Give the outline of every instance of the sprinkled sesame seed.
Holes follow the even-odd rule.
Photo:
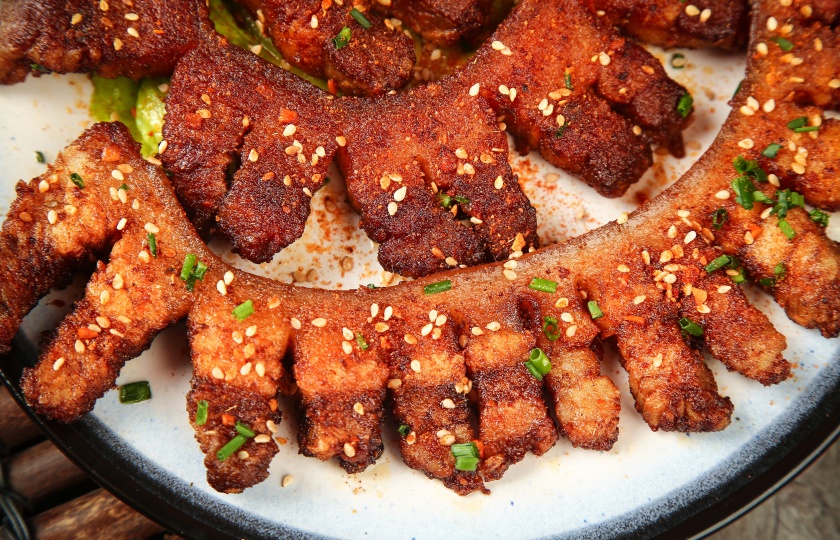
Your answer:
[[[138,38],[140,37],[138,32],[135,28],[131,27],[130,26],[127,30],[127,33],[133,37]]]
[[[75,25],[79,23],[83,20],[83,16],[79,13],[75,13],[71,18],[71,25]]]
[[[395,201],[400,202],[401,202],[405,199],[407,192],[407,186],[402,186],[402,187],[395,191],[394,193],[394,197]]]
[[[676,238],[677,232],[676,227],[672,225],[673,226],[670,226],[667,232],[667,236],[670,238]]]
[[[144,230],[148,233],[156,234],[160,232],[160,229],[154,224],[149,222],[144,225]]]
[[[768,30],[773,31],[775,31],[778,27],[778,22],[776,18],[774,17],[769,17],[766,24]]]
[[[385,332],[389,330],[389,325],[383,322],[377,322],[374,327],[376,331],[380,333]]]
[[[661,366],[663,359],[663,354],[659,353],[653,360],[652,364],[654,368],[658,368]]]
[[[610,56],[605,52],[600,52],[598,56],[599,63],[603,66],[607,66],[610,64],[611,60]]]
[[[506,48],[504,44],[502,42],[498,41],[493,41],[491,45],[492,48],[497,51],[500,51]]]
[[[434,322],[435,326],[441,326],[446,323],[448,319],[446,315],[442,314],[441,314],[436,317]]]
[[[504,185],[504,181],[502,176],[500,174],[495,180],[494,185],[495,189],[499,190],[500,188],[501,190]]]
[[[668,273],[662,280],[666,283],[672,284],[676,282],[677,276],[674,274]]]
[[[509,280],[512,281],[517,279],[517,275],[513,270],[505,269],[504,268],[503,273],[504,277]]]
[[[691,4],[693,5],[688,5],[685,9],[685,13],[690,16],[695,16],[700,14],[700,11],[695,5]]]
[[[510,93],[510,89],[505,85],[500,85],[498,88],[499,93],[503,94],[504,95],[509,95]]]
[[[746,138],[738,142],[738,146],[741,148],[746,149],[750,149],[754,147],[754,142],[751,138]]]
[[[135,13],[128,13],[123,17],[127,20],[131,21],[135,21],[139,20],[139,16]]]
[[[246,359],[251,357],[254,356],[255,352],[255,345],[252,343],[250,343],[245,346],[243,352]]]
[[[292,483],[294,479],[293,475],[289,474],[283,477],[281,481],[281,487],[285,488],[286,487],[292,484]]]
[[[321,328],[325,327],[328,321],[324,318],[319,318],[312,319],[311,323],[313,326]]]
[[[247,451],[243,450],[239,452],[238,451],[237,457],[241,460],[246,460],[250,458],[250,455]]]
[[[618,265],[617,270],[622,273],[628,273],[630,272],[630,268],[627,266],[623,264],[619,264],[621,265]]]
[[[53,371],[57,371],[62,367],[65,362],[65,358],[64,357],[60,357],[54,362],[53,367]]]
[[[262,362],[258,362],[255,366],[255,371],[259,377],[264,377],[265,373],[265,366]]]
[[[767,219],[773,211],[773,207],[768,207],[760,214],[761,219]]]
[[[250,362],[245,363],[240,369],[240,373],[242,376],[246,376],[250,373],[252,368],[252,363]]]
[[[109,331],[110,334],[115,336],[117,337],[124,338],[124,335],[120,332],[113,328],[112,327]]]
[[[99,299],[100,297],[100,302],[102,305],[106,305],[110,299],[110,292],[107,290],[105,290],[100,293]]]
[[[486,328],[491,331],[496,331],[500,330],[501,326],[497,321],[493,321],[487,325]]]
[[[421,332],[421,336],[428,336],[432,331],[433,327],[433,323],[429,323],[422,327]]]
[[[224,373],[221,368],[217,366],[212,369],[211,373],[214,378],[219,379],[224,379]]]
[[[477,96],[480,90],[480,83],[475,83],[470,87],[469,91],[469,95],[475,97],[473,96]]]
[[[231,336],[233,341],[238,344],[243,344],[244,340],[242,333],[238,331],[234,331]]]
[[[317,16],[313,15],[312,16],[310,20],[310,27],[314,29],[318,28],[318,20]]]
[[[801,175],[805,173],[805,167],[798,163],[793,163],[792,165],[791,163],[791,168],[796,174]]]
[[[747,116],[751,116],[755,114],[755,111],[749,107],[745,105],[739,108],[739,110],[743,115]]]
[[[50,210],[47,214],[47,219],[49,223],[49,224],[54,225],[57,221],[58,216],[56,212],[54,210]]]
[[[124,282],[123,277],[118,272],[114,277],[112,281],[112,285],[115,290],[119,290],[123,288],[124,284]]]
[[[197,114],[203,119],[208,119],[212,117],[212,113],[207,109],[198,109]]]
[[[361,403],[357,402],[356,402],[353,407],[354,411],[361,416],[365,414],[365,410],[363,405]]]
[[[643,250],[641,254],[642,256],[643,262],[647,265],[649,265],[651,260],[649,252],[647,250]]]
[[[348,355],[352,353],[352,345],[347,341],[343,341],[342,344],[342,348],[345,354],[349,354]]]
[[[421,372],[421,365],[419,361],[415,359],[411,361],[410,366],[412,370],[413,371],[417,373]]]
[[[710,19],[712,13],[711,9],[706,8],[701,12],[699,20],[704,23]]]
[[[259,158],[259,154],[256,149],[251,149],[248,156],[249,161],[253,162],[257,162]]]
[[[291,325],[295,330],[300,330],[302,326],[302,324],[299,319],[298,319],[294,317],[290,319]]]
[[[221,295],[225,296],[227,293],[227,288],[225,284],[222,280],[219,280],[216,286],[217,290]]]
[[[571,313],[567,312],[563,312],[561,315],[561,320],[568,323],[574,322],[574,318]]]
[[[123,42],[119,38],[115,38],[113,42],[113,46],[116,51],[119,51],[123,46]]]
[[[560,114],[556,117],[556,121],[559,127],[563,127],[565,124],[565,119],[564,115]]]
[[[767,44],[762,42],[763,43],[758,43],[756,46],[756,50],[760,55],[765,56],[769,53],[769,50]]]
[[[780,187],[780,183],[779,179],[777,175],[771,173],[771,174],[768,175],[768,182],[775,187]]]
[[[576,333],[577,329],[577,325],[571,325],[566,329],[565,334],[569,338],[573,337]]]
[[[342,336],[347,340],[351,340],[355,337],[354,336],[353,332],[348,328],[343,326],[342,331]]]
[[[833,89],[837,89],[840,88],[840,79],[832,79],[828,84],[829,88]]]
[[[271,441],[271,437],[269,435],[265,434],[259,434],[255,436],[254,441],[255,443],[262,444],[267,443]]]
[[[695,240],[697,235],[697,233],[696,232],[692,230],[687,233],[684,239],[684,244],[688,244]]]
[[[294,135],[296,132],[296,125],[292,124],[288,124],[284,129],[283,134],[283,136],[289,137]]]
[[[395,202],[390,202],[387,207],[388,215],[393,216],[397,213],[398,209],[398,204]]]
[[[456,407],[454,402],[453,400],[449,398],[446,398],[440,402],[440,403],[443,408],[449,409],[453,409]]]
[[[339,147],[344,147],[346,144],[346,138],[343,136],[337,136],[335,139]]]
[[[706,305],[704,304],[700,304],[702,305],[697,306],[697,310],[699,313],[706,314],[710,313],[711,309]]]
[[[627,223],[627,222],[629,218],[628,213],[624,212],[619,215],[617,222],[620,225]]]
[[[482,329],[478,327],[472,327],[471,329],[471,333],[476,336],[483,335],[484,333]]]

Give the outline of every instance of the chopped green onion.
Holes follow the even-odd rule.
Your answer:
[[[790,198],[790,204],[797,207],[804,208],[805,200],[803,195],[794,191],[792,191],[789,196]]]
[[[252,429],[245,425],[239,422],[236,422],[235,427],[236,431],[241,435],[248,438],[252,438],[256,436],[256,433]]]
[[[358,331],[355,335],[355,339],[359,347],[362,351],[365,351],[369,349],[369,346],[362,334]]]
[[[205,425],[208,419],[208,415],[209,403],[205,400],[200,400],[197,404],[195,419],[195,425]]]
[[[806,125],[807,121],[807,117],[803,116],[795,119],[787,123],[787,127],[792,130],[795,130],[802,127]]]
[[[687,318],[682,318],[678,321],[682,332],[689,334],[693,336],[698,337],[702,336],[704,332],[701,326]]]
[[[468,442],[466,443],[456,443],[451,445],[450,448],[451,454],[455,457],[472,457],[479,458],[479,453],[478,448],[474,442]]]
[[[785,236],[791,241],[796,235],[795,231],[789,223],[784,219],[779,219],[778,224],[779,227]]]
[[[352,37],[352,33],[350,28],[345,26],[332,40],[336,49],[340,49],[348,45]]]
[[[563,125],[558,128],[555,132],[555,138],[561,138],[564,134],[567,127],[567,125]]]
[[[44,154],[40,151],[35,151],[34,153],[36,161],[39,163],[45,163],[46,161]]]
[[[551,294],[555,293],[558,285],[557,282],[545,279],[537,278],[533,278],[529,285],[529,288],[534,290]]]
[[[691,94],[686,91],[681,97],[677,105],[677,111],[683,118],[687,118],[691,111],[694,102],[693,98]]]
[[[596,301],[589,301],[587,305],[592,318],[594,319],[598,319],[604,316],[603,312],[601,310]]]
[[[759,165],[758,160],[746,160],[741,154],[733,160],[733,166],[738,173],[742,175],[746,175],[753,178],[759,182],[767,182],[767,174]]]
[[[753,197],[756,202],[758,202],[766,204],[773,204],[774,201],[765,195],[762,191],[756,191],[753,193]]]
[[[733,269],[738,271],[738,274],[730,276],[730,277],[734,283],[738,284],[746,281],[746,275],[743,269],[744,268],[738,267]]]
[[[566,90],[567,89],[573,91],[574,89],[572,83],[571,73],[565,73],[564,77]]]
[[[722,268],[728,265],[733,262],[732,258],[727,255],[722,255],[714,260],[710,263],[705,266],[705,270],[709,273],[713,272]]]
[[[558,318],[551,316],[545,316],[543,325],[542,330],[547,339],[551,342],[556,341],[560,336],[560,332],[558,324]]]
[[[683,69],[686,63],[684,54],[679,53],[675,53],[672,57],[670,61],[671,67],[675,69]]]
[[[247,438],[241,435],[237,435],[232,439],[220,449],[217,453],[217,459],[220,461],[224,461],[228,458],[240,448],[247,442]]]
[[[442,193],[438,193],[438,198],[440,203],[444,208],[449,209],[456,203],[463,205],[468,203],[471,201],[467,197],[458,195],[452,196]]]
[[[239,321],[243,321],[255,312],[252,300],[249,299],[241,304],[234,308],[232,313]]]
[[[185,257],[180,274],[180,280],[187,281],[192,273],[194,268],[197,261],[197,256],[189,252]]]
[[[767,288],[775,287],[777,281],[773,278],[762,278],[759,280],[759,284],[763,287],[769,287]]]
[[[778,44],[782,51],[788,52],[794,48],[794,45],[788,40],[782,37],[775,36],[770,38],[770,40]]]
[[[543,380],[543,375],[536,366],[529,362],[524,362],[525,366],[531,374],[533,376],[539,381]]]
[[[41,73],[45,73],[46,74],[51,73],[51,70],[41,65],[36,63],[31,63],[30,67],[33,71],[37,71]]]
[[[774,268],[774,278],[763,278],[759,280],[759,285],[766,287],[774,287],[781,281],[786,277],[787,271],[786,266],[784,262],[779,262]]]
[[[398,433],[403,437],[406,437],[410,432],[410,428],[408,425],[402,424],[397,428]]]
[[[728,221],[729,217],[728,212],[725,208],[719,208],[712,213],[712,224],[715,229],[721,229],[724,223]]]
[[[425,286],[423,289],[424,294],[429,295],[435,294],[443,292],[448,291],[452,288],[451,280],[444,280],[442,281],[436,282]]]
[[[829,222],[829,215],[825,213],[818,209],[813,209],[809,214],[810,219],[822,227],[827,227]]]
[[[771,158],[776,158],[779,150],[782,148],[782,145],[775,143],[770,143],[761,153],[764,157]]]
[[[85,187],[84,181],[80,175],[76,173],[71,173],[70,176],[71,181],[80,189],[84,189]]]
[[[351,9],[350,14],[362,27],[366,29],[370,29],[372,25],[370,21],[366,18],[362,12],[355,8]]]
[[[475,457],[456,457],[455,464],[455,469],[460,471],[464,471],[471,472],[475,471],[480,460],[479,458]]]
[[[735,202],[739,204],[748,210],[752,209],[754,206],[755,198],[754,194],[756,190],[755,186],[749,178],[745,176],[739,176],[732,180],[732,188],[736,195]]]
[[[794,132],[799,133],[818,131],[820,127],[818,126],[802,126],[804,127],[799,127],[794,129]]]
[[[530,351],[528,363],[532,364],[543,376],[549,373],[552,367],[550,360],[543,350],[539,348],[535,348]]]
[[[149,381],[139,381],[120,386],[119,401],[123,404],[133,404],[149,400],[153,397],[152,396]]]
[[[150,252],[153,257],[157,257],[157,249],[156,238],[155,233],[147,233],[147,240],[149,247]]]
[[[198,261],[195,269],[193,273],[194,277],[199,280],[203,280],[204,277],[208,269],[207,265],[201,261]]]
[[[379,288],[374,284],[368,284],[365,286],[369,289],[373,290]]]

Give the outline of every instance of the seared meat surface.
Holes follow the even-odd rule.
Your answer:
[[[808,153],[807,167],[820,175],[829,169],[810,153],[821,139],[836,147],[835,132],[802,111],[837,102],[833,79],[813,77],[813,89],[789,102],[786,84],[769,84],[778,68],[761,51],[780,31],[778,20],[791,25],[791,37],[823,28],[817,17],[803,17],[799,9],[770,0],[756,3],[748,74],[723,130],[708,152],[673,186],[629,216],[569,242],[511,258],[507,262],[452,271],[385,289],[340,292],[296,288],[231,269],[209,252],[188,223],[162,170],[143,162],[125,127],[98,123],[64,151],[45,175],[22,185],[0,233],[0,257],[10,278],[0,283],[2,344],[7,346],[23,316],[49,288],[67,279],[74,264],[111,251],[89,282],[84,296],[43,350],[38,365],[25,371],[22,385],[29,404],[40,413],[69,422],[85,414],[113,383],[123,362],[145,349],[158,331],[187,314],[196,373],[188,407],[207,458],[209,482],[222,491],[235,492],[262,480],[274,452],[270,435],[278,419],[276,393],[299,389],[301,452],[324,459],[337,456],[347,471],[359,471],[375,460],[381,450],[383,405],[390,402],[406,436],[401,444],[407,463],[463,494],[483,489],[483,481],[496,480],[528,451],[543,455],[560,432],[580,447],[608,449],[615,440],[618,408],[616,388],[597,371],[597,337],[615,340],[637,408],[652,430],[713,431],[728,426],[733,403],[721,394],[698,349],[705,347],[729,368],[767,385],[788,379],[793,368],[781,355],[786,342],[761,312],[751,307],[737,283],[750,278],[769,291],[795,322],[834,338],[840,331],[840,247],[825,236],[820,214],[801,207],[756,165],[743,159],[747,138],[761,149],[762,123],[787,125],[791,114],[804,116],[814,129],[786,134]],[[472,441],[480,461],[476,472],[456,469],[450,445]],[[809,65],[819,66],[838,51],[827,33],[821,50],[796,48]],[[542,380],[525,364],[541,346],[552,364]],[[182,279],[189,254],[208,267],[202,278]],[[243,439],[237,453],[226,457],[212,454],[238,432]],[[541,398],[545,383],[560,427],[556,429]],[[293,355],[293,373],[286,373],[281,360],[289,349]],[[207,401],[207,421],[198,422],[198,405]],[[477,415],[477,435],[469,425],[469,410]],[[790,164],[778,181],[799,173]]]
[[[392,0],[385,2],[377,0],[373,4],[373,10],[397,19],[430,42],[445,45],[452,45],[463,39],[469,40],[477,36],[489,21],[493,0]]]
[[[138,0],[134,2],[77,0],[9,0],[0,3],[0,84],[9,84],[22,81],[30,73],[37,76],[45,72],[93,72],[111,78],[121,75],[136,79],[169,75],[180,57],[198,44],[209,23],[204,0],[175,0],[164,2]]]
[[[368,2],[362,1],[340,3],[329,0],[243,0],[243,4],[253,12],[286,60],[310,75],[332,81],[341,93],[357,95],[381,95],[401,88],[412,79],[415,60],[414,43],[410,37],[384,24],[381,18],[368,12]],[[361,22],[350,14],[354,9]]]

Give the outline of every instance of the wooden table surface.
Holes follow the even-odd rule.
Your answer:
[[[33,540],[81,540],[106,538],[110,540],[175,540],[180,539],[118,500],[90,480],[44,437],[18,406],[5,387],[0,384],[0,473],[0,496],[12,492]],[[811,540],[840,539],[840,445],[835,444],[797,478],[765,502],[724,529],[710,536],[711,540]],[[23,540],[14,535],[10,526],[4,522],[0,530],[0,540]]]

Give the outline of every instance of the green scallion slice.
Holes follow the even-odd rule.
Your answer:
[[[560,336],[560,332],[557,318],[552,316],[544,316],[544,322],[542,328],[544,334],[547,339],[551,342],[556,341]]]
[[[451,445],[450,448],[451,454],[455,457],[473,457],[478,458],[479,456],[478,448],[474,442],[468,442],[466,443],[456,443]]]
[[[153,397],[152,396],[149,381],[139,381],[120,386],[119,394],[119,401],[123,404],[133,404],[149,400]]]
[[[781,50],[787,52],[793,49],[794,45],[788,40],[782,37],[775,36],[775,37],[770,38],[773,42],[777,43]]]
[[[773,278],[762,278],[758,281],[760,286],[770,288],[775,287],[777,281]]]
[[[126,184],[124,183],[120,185],[120,186],[118,189],[126,191],[126,192],[130,190],[131,188]]]
[[[46,161],[44,154],[40,151],[35,151],[34,153],[36,161],[36,162],[41,163],[45,163]]]
[[[572,83],[572,78],[570,73],[565,73],[564,78],[565,86],[567,90],[573,91],[574,89]]]
[[[206,424],[208,417],[209,403],[205,400],[200,400],[197,404],[196,412],[195,417],[195,424],[200,426]]]
[[[677,111],[683,118],[687,118],[691,111],[694,102],[693,97],[689,92],[685,92],[681,97],[677,105]]]
[[[815,209],[811,211],[810,210],[809,215],[810,219],[822,227],[827,227],[829,222],[829,215],[819,209]]]
[[[352,32],[350,28],[345,26],[336,36],[332,38],[333,44],[337,50],[347,46],[352,38]]]
[[[451,290],[452,286],[451,280],[445,280],[433,283],[428,285],[424,286],[423,291],[425,295],[432,295]]]
[[[351,8],[350,14],[362,27],[366,29],[370,29],[372,25],[370,21],[366,18],[364,14],[354,7],[352,10]]]
[[[567,125],[563,125],[558,128],[555,132],[555,138],[561,138],[564,134],[567,127]]]
[[[597,301],[588,301],[587,306],[592,318],[594,319],[598,319],[604,316],[604,315],[597,302]]]
[[[719,208],[712,213],[712,224],[715,229],[721,229],[724,223],[728,221],[729,217],[728,212],[725,208]]]
[[[255,312],[252,300],[249,299],[234,308],[232,312],[234,316],[237,320],[242,321],[246,319]]]
[[[807,117],[803,116],[795,119],[787,123],[787,127],[792,130],[796,130],[798,128],[804,127],[807,122]]]
[[[788,239],[791,240],[797,235],[791,225],[784,219],[779,219],[778,224],[779,228]]]
[[[480,459],[476,457],[456,457],[455,464],[455,469],[460,471],[473,472],[477,469],[477,466],[480,461]]]
[[[685,56],[680,53],[675,53],[671,58],[670,63],[671,67],[675,69],[683,69],[686,64]]]
[[[397,428],[398,433],[403,437],[406,437],[410,432],[410,428],[408,425],[402,424]]]
[[[194,277],[199,280],[203,280],[204,277],[209,267],[204,263],[202,261],[198,261],[195,268],[193,272]]]
[[[256,436],[256,433],[252,429],[245,425],[236,421],[235,428],[238,434],[248,438],[252,438]]]
[[[85,186],[83,179],[79,174],[75,173],[71,173],[70,176],[71,181],[79,188],[84,190]]]
[[[746,275],[743,269],[744,268],[739,267],[733,269],[738,271],[738,274],[731,276],[730,277],[734,283],[738,284],[746,281]]]
[[[237,435],[232,439],[220,449],[217,453],[217,459],[220,461],[224,461],[228,458],[240,448],[247,442],[247,438],[241,435]]]
[[[698,337],[702,336],[704,332],[701,326],[687,318],[680,318],[679,323],[680,327],[683,332],[689,334],[693,336]]]
[[[532,375],[539,381],[540,381],[544,378],[543,377],[542,373],[540,373],[539,369],[531,363],[529,362],[524,362],[525,367],[526,367],[531,374]]]
[[[355,339],[359,347],[362,351],[365,351],[369,349],[369,346],[364,337],[359,331],[355,335]]]
[[[551,294],[555,293],[558,285],[557,282],[545,279],[537,278],[533,278],[529,285],[530,289]]]
[[[150,253],[153,257],[157,257],[157,250],[156,237],[154,233],[147,233],[147,240],[149,247]]]
[[[539,348],[535,348],[530,351],[529,359],[529,363],[533,365],[543,376],[549,373],[552,367],[550,360],[543,350]]]
[[[31,65],[30,63],[30,68],[34,71],[35,71],[46,74],[51,73],[51,70],[41,65],[36,63],[32,63]]]
[[[705,266],[705,270],[709,273],[713,272],[722,268],[732,263],[732,258],[727,255],[722,255],[714,260],[710,263]]]
[[[180,274],[180,280],[187,281],[193,273],[197,259],[196,255],[188,252],[185,257]]]
[[[731,186],[736,195],[735,202],[739,204],[748,211],[754,207],[756,187],[748,177],[744,176],[739,176],[732,180]]]
[[[803,127],[798,127],[793,130],[794,132],[799,133],[818,131],[821,128],[818,126],[801,126]]]
[[[770,143],[761,153],[764,157],[771,158],[776,158],[779,151],[782,147],[782,145],[775,143]]]

